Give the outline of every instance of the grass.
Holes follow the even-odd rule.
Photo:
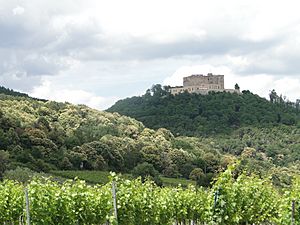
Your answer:
[[[66,171],[51,171],[51,174],[62,177],[66,178],[73,179],[76,177],[82,180],[84,180],[90,183],[96,184],[97,183],[104,184],[108,182],[109,182],[109,172],[103,171],[77,171],[70,170]]]
[[[96,184],[104,184],[108,182],[109,182],[109,180],[110,172],[104,171],[75,171],[71,170],[69,171],[51,171],[52,175],[70,179],[74,179],[76,177],[89,183]],[[177,178],[173,178],[161,177],[164,186],[176,186],[180,185],[184,187],[186,187],[191,184],[194,185],[196,184],[195,181]],[[121,175],[127,179],[132,179],[132,175],[130,174],[123,174]]]

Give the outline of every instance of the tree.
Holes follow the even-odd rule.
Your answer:
[[[240,87],[236,82],[235,86],[235,90],[238,90],[239,92],[240,88]]]
[[[163,89],[161,85],[159,84],[155,84],[157,85],[153,85],[151,89],[152,95],[155,97],[159,97],[163,96],[167,94],[167,91]]]
[[[7,165],[9,161],[9,153],[7,151],[1,150],[0,151],[0,178],[4,177],[3,176],[3,174],[7,167]]]
[[[242,158],[254,158],[256,154],[256,149],[254,148],[249,147],[245,147],[242,153],[241,154]]]
[[[146,162],[139,164],[133,169],[132,173],[134,177],[141,177],[142,179],[142,181],[144,181],[148,178],[152,179],[157,185],[162,185],[162,181],[160,177],[159,176],[159,172],[156,170],[155,169],[153,165]]]
[[[198,186],[202,186],[206,187],[210,186],[210,184],[214,175],[213,173],[204,174],[203,170],[200,168],[196,168],[192,170],[189,177],[190,179],[196,181],[196,182]]]
[[[204,173],[202,169],[200,168],[196,168],[192,170],[189,176],[190,179],[193,180],[198,181],[196,180],[202,179],[200,178],[204,176]]]
[[[175,164],[171,164],[169,165],[163,170],[163,174],[168,177],[170,177],[177,178],[181,176],[181,174],[179,172],[178,166]]]
[[[6,170],[3,177],[6,179],[18,181],[24,183],[28,182],[30,180],[34,177],[39,176],[39,174],[33,171],[28,168],[23,168],[18,166],[16,169],[12,170]]]
[[[277,103],[277,102],[279,98],[279,97],[274,89],[270,92],[269,96],[270,98],[271,103],[272,102],[273,103]]]
[[[141,152],[142,158],[144,162],[147,162],[155,167],[156,169],[161,170],[162,170],[163,166],[163,155],[159,148],[156,147],[158,146],[152,145],[147,145],[143,147],[142,146]]]
[[[277,115],[281,115],[282,119],[285,115],[292,114],[293,116],[297,114],[297,110],[295,106],[287,103],[279,104],[280,98],[274,90],[270,93],[270,101],[260,97],[248,91],[243,91],[243,94],[239,95],[226,92],[217,92],[206,95],[182,93],[175,96],[166,94],[162,94],[163,90],[161,86],[153,86],[151,93],[157,93],[146,97],[136,97],[128,98],[118,102],[107,111],[112,112],[117,112],[123,115],[129,116],[142,122],[146,127],[154,129],[165,128],[169,130],[177,136],[206,136],[218,134],[229,134],[237,128],[247,125],[258,127],[265,125],[274,126],[275,123],[282,123],[280,119],[277,122]],[[239,88],[237,83],[236,88]]]
[[[71,164],[70,160],[66,157],[65,156],[61,162],[60,167],[65,170],[72,169],[73,167],[72,162]]]
[[[205,162],[205,167],[204,171],[206,175],[207,172],[216,172],[219,166],[219,159],[217,155],[210,152],[208,153],[206,153],[203,157],[203,158]]]
[[[300,99],[296,99],[295,106],[298,111],[300,111]]]

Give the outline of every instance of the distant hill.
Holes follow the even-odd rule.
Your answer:
[[[220,134],[229,133],[236,129],[247,126],[258,127],[273,127],[281,124],[288,125],[295,125],[300,124],[300,114],[299,105],[290,102],[286,102],[280,97],[275,94],[271,102],[248,91],[244,91],[240,94],[223,92],[213,93],[205,95],[182,93],[175,96],[171,95],[167,90],[159,85],[154,85],[152,89],[147,91],[146,94],[140,97],[134,97],[120,100],[107,110],[109,112],[117,112],[123,115],[132,117],[142,122],[149,128],[156,129],[163,127],[168,129],[177,135],[198,136],[205,136],[215,134]]]
[[[2,94],[18,97],[24,97],[33,99],[43,101],[47,101],[43,99],[39,99],[37,98],[31,97],[27,94],[16,91],[12,89],[7,88],[3,86],[0,86],[0,94]]]
[[[0,93],[7,95],[16,96],[25,97],[29,97],[28,94],[23,93],[15,91],[12,89],[6,88],[2,86],[0,86]]]

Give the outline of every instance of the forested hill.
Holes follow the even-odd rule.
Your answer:
[[[12,89],[7,88],[3,86],[0,86],[0,94],[2,94],[18,97],[23,97],[30,98],[36,100],[45,101],[47,100],[35,98],[32,97],[27,94],[16,91]]]
[[[48,171],[52,169],[106,169],[117,170],[126,169],[123,149],[126,148],[132,150],[133,138],[137,138],[145,128],[140,122],[125,116],[121,116],[116,113],[108,113],[95,110],[83,105],[75,105],[50,101],[45,102],[32,99],[26,96],[24,97],[0,94],[0,161],[7,161],[8,167],[22,166],[41,171]],[[137,163],[131,162],[129,164],[133,166]],[[1,169],[4,170],[0,165],[0,176],[1,174]],[[126,152],[128,156],[131,153]]]
[[[169,130],[162,128],[155,130],[147,128],[140,122],[132,118],[115,113],[104,112],[92,109],[83,105],[75,105],[50,101],[40,101],[25,97],[0,94],[0,179],[5,170],[14,169],[18,167],[27,167],[33,170],[47,172],[53,170],[103,170],[134,173],[138,171],[155,171],[169,177],[180,177],[196,179],[202,185],[209,185],[211,178],[228,165],[237,159],[241,159],[243,167],[269,175],[275,174],[274,181],[281,183],[281,179],[287,180],[287,171],[294,171],[300,168],[300,155],[299,151],[300,143],[300,130],[298,126],[282,125],[260,129],[253,127],[246,127],[235,130],[230,136],[223,135],[212,137],[175,137]],[[219,99],[221,95],[223,100],[227,102],[231,99],[251,99],[256,105],[257,99],[269,106],[271,110],[278,110],[275,125],[284,121],[288,124],[295,123],[296,113],[291,108],[280,109],[284,106],[274,106],[250,93],[234,96],[223,93],[204,96],[182,95],[174,97],[162,95],[158,97],[147,94],[146,96],[139,98],[134,98],[137,104],[145,105],[144,100],[151,102],[149,109],[162,111],[162,104],[166,104],[165,100],[171,99],[175,103],[181,100],[183,105],[188,105],[189,99]],[[237,113],[243,111],[243,104],[241,106]],[[185,111],[178,106],[177,111]],[[224,107],[230,103],[222,102]],[[176,110],[169,110],[170,115]],[[265,109],[256,107],[256,110]],[[184,130],[189,128],[183,126]],[[291,183],[290,180],[284,182]],[[167,112],[163,115],[167,116]]]
[[[221,155],[217,149],[211,147],[206,143],[200,144],[198,140],[194,140],[183,137],[175,138],[171,132],[165,129],[152,130],[147,128],[140,122],[126,116],[121,116],[117,113],[111,113],[95,110],[83,105],[75,105],[50,101],[39,101],[26,97],[15,96],[0,94],[0,180],[5,170],[14,169],[18,167],[26,167],[36,171],[42,171],[46,172],[57,169],[64,170],[104,170],[120,172],[129,172],[136,171],[135,168],[147,168],[152,171],[157,171],[165,176],[189,178],[191,172],[197,168],[202,168],[207,173],[204,177],[211,178],[220,168],[223,157],[227,158],[227,154]],[[222,163],[222,168],[229,163],[228,159],[226,163]]]
[[[111,112],[115,112],[132,117],[142,122],[148,127],[155,129],[162,127],[169,129],[175,134],[179,135],[198,136],[225,133],[229,133],[238,128],[246,126],[259,127],[271,127],[282,124],[289,125],[300,125],[300,111],[299,102],[295,103],[285,102],[282,97],[278,96],[274,90],[272,93],[272,102],[258,96],[248,91],[244,91],[240,94],[233,94],[224,92],[212,93],[205,95],[183,93],[175,96],[168,94],[170,93],[159,85],[154,85],[151,90],[147,90],[146,94],[140,97],[134,97],[121,100],[106,111]]]

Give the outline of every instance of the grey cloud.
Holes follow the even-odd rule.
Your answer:
[[[236,71],[240,74],[244,74],[248,75],[253,74],[270,74],[278,76],[287,75],[300,77],[300,68],[299,61],[300,55],[300,53],[298,57],[283,58],[285,57],[275,57],[270,53],[265,53],[267,54],[262,57],[261,55],[254,56],[250,56],[253,60],[249,65]]]
[[[68,69],[71,64],[69,62],[77,58],[77,52],[87,51],[92,46],[99,46],[101,43],[101,30],[97,22],[91,20],[88,24],[79,25],[71,21],[65,25],[64,29],[57,28],[52,24],[57,15],[57,9],[45,11],[45,15],[31,15],[29,10],[25,7],[25,14],[14,16],[11,9],[16,6],[18,1],[14,1],[14,4],[6,4],[6,10],[1,10],[0,15],[0,77],[5,73],[14,74],[16,70],[29,76],[57,75],[62,71]]]
[[[60,71],[64,69],[68,68],[68,63],[64,62],[63,58],[53,55],[47,56],[49,55],[41,55],[33,54],[24,58],[22,62],[21,67],[30,75],[35,75],[33,76],[42,75],[54,75],[58,73]]]
[[[2,74],[0,77],[0,85],[7,86],[5,87],[13,88],[16,90],[27,92],[29,92],[33,89],[31,88],[37,86],[40,84],[40,77],[34,76],[27,76],[26,73],[22,73],[17,71],[13,71],[13,72]]]
[[[74,50],[75,56],[82,60],[148,60],[177,57],[181,57],[189,55],[196,55],[205,57],[209,57],[217,55],[232,54],[248,54],[252,52],[262,51],[270,48],[274,45],[276,45],[282,42],[282,38],[281,37],[263,41],[257,42],[242,39],[232,36],[221,36],[219,37],[209,36],[204,39],[197,39],[193,37],[187,37],[183,39],[180,39],[175,42],[169,43],[160,43],[144,38],[134,38],[116,39],[110,40],[104,39],[99,43],[88,48],[85,51]]]
[[[207,37],[199,39],[188,36],[171,43],[159,43],[154,41],[150,38],[125,36],[112,38],[105,35],[99,24],[91,19],[86,25],[80,25],[71,22],[65,25],[64,30],[58,30],[54,29],[51,23],[51,15],[43,17],[41,23],[36,22],[31,17],[7,15],[0,19],[0,30],[3,35],[0,36],[0,47],[10,49],[11,52],[0,61],[7,61],[7,64],[13,65],[19,70],[24,71],[29,75],[47,75],[56,74],[60,71],[68,68],[68,64],[64,63],[66,58],[83,61],[106,61],[117,60],[121,61],[132,60],[149,60],[165,58],[180,57],[188,55],[196,55],[204,57],[211,57],[216,55],[233,54],[241,55],[263,51],[282,41],[280,38],[257,42],[241,39],[233,35],[215,36],[211,33],[208,33]],[[10,57],[14,59],[9,62]]]
[[[37,50],[28,51],[20,49],[4,49],[0,48],[0,76],[4,73],[14,73],[14,71],[20,71],[27,74],[28,76],[51,75],[57,74],[60,71],[68,68],[69,66],[68,60],[64,57],[53,54],[42,53]]]
[[[300,43],[294,42],[287,36],[284,40],[277,44],[270,46],[270,48],[262,49],[259,51],[249,52],[244,54],[244,57],[248,59],[249,63],[248,65],[237,69],[237,72],[241,74],[248,74],[246,75],[255,74],[270,74],[278,76],[288,75],[291,76],[300,77],[300,66],[299,62],[300,56]]]
[[[0,15],[0,47],[13,49],[17,48],[30,50],[31,49],[43,48],[48,43],[54,41],[57,35],[53,29],[47,16],[38,20],[34,18],[27,14],[14,16],[8,9],[6,12]]]
[[[62,46],[56,46],[57,41],[63,34],[57,30],[54,29],[51,23],[51,16],[46,15],[39,21],[29,15],[12,16],[11,8],[5,11],[1,10],[0,15],[0,75],[1,85],[6,85],[21,90],[20,86],[25,90],[29,90],[41,83],[41,77],[45,75],[57,75],[62,71],[68,69],[70,65],[70,57],[62,51],[59,51]],[[72,43],[72,38],[68,43]],[[78,42],[74,44],[78,46]]]
[[[104,40],[105,38],[101,28],[97,22],[91,20],[90,23],[84,26],[78,26],[74,24],[70,23],[65,26],[64,30],[58,33],[56,40],[51,43],[45,47],[45,50],[56,53],[56,54],[67,55],[76,57],[78,54],[78,52],[87,51],[87,52],[92,48],[98,48],[104,46],[105,42]]]
[[[0,79],[1,83],[28,90],[40,82],[43,75],[57,75],[70,69],[69,61],[77,60],[86,65],[81,73],[85,75],[87,66],[92,65],[100,76],[104,73],[110,79],[110,75],[117,79],[126,76],[123,71],[127,70],[127,75],[136,78],[137,74],[146,73],[143,68],[138,71],[133,71],[136,67],[131,70],[129,67],[123,68],[122,63],[126,64],[132,61],[142,62],[150,62],[148,70],[152,68],[151,61],[160,60],[166,62],[171,58],[197,57],[197,63],[207,59],[224,58],[228,55],[241,56],[249,58],[250,64],[242,68],[234,68],[239,74],[269,73],[274,74],[296,74],[300,69],[299,59],[300,53],[292,54],[288,52],[284,55],[275,55],[276,47],[281,45],[288,41],[289,34],[281,35],[263,41],[254,41],[243,39],[237,36],[238,32],[229,33],[229,30],[222,35],[218,35],[209,30],[206,37],[197,38],[190,35],[169,43],[159,43],[148,37],[133,37],[124,35],[112,37],[106,35],[98,22],[91,18],[88,23],[79,25],[75,22],[67,23],[63,29],[55,28],[52,23],[57,14],[55,7],[45,11],[46,15],[31,16],[30,11],[25,7],[25,15],[13,16],[10,7],[9,13],[0,14]],[[114,71],[101,71],[105,66],[99,69],[94,65],[89,64],[89,62],[101,63],[114,68]],[[168,66],[163,65],[159,69],[166,72]],[[176,70],[180,65],[174,64],[171,71]],[[42,8],[42,3],[35,0],[33,4],[38,3]],[[59,6],[61,15],[65,13]],[[69,0],[67,5],[73,3]],[[81,75],[78,81],[80,83]]]
[[[132,53],[143,58],[160,58],[189,55],[198,55],[207,56],[227,54],[229,53],[242,54],[249,51],[256,51],[267,48],[271,45],[271,41],[257,42],[253,42],[244,40],[234,37],[208,37],[202,41],[202,39],[198,40],[193,38],[188,38],[184,40],[179,40],[178,42],[169,44],[160,44],[152,43],[144,45],[133,45],[131,49],[128,47],[126,52]],[[141,47],[146,45],[146,48]]]

